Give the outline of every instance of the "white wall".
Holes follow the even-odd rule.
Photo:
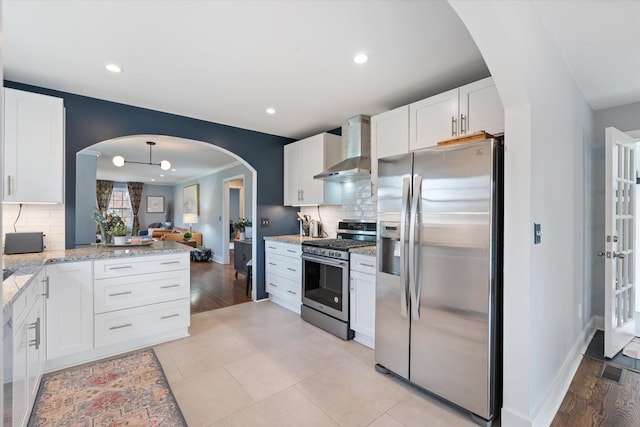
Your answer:
[[[532,2],[480,1],[471,2],[454,0],[450,2],[469,30],[490,69],[505,107],[505,225],[504,290],[504,379],[503,426],[549,425],[580,360],[580,351],[586,343],[588,313],[582,305],[591,287],[584,281],[586,272],[584,243],[585,227],[590,227],[585,205],[584,164],[592,137],[593,115],[552,39],[547,32]],[[542,224],[542,244],[533,246],[533,222]]]
[[[75,203],[76,215],[75,230],[76,245],[88,245],[96,242],[96,224],[93,218],[93,211],[97,205],[96,194],[96,181],[97,159],[94,154],[90,154],[76,153],[76,194]]]
[[[222,262],[223,251],[228,250],[228,242],[224,242],[222,217],[223,213],[223,179],[243,175],[244,179],[244,216],[251,218],[253,210],[252,198],[253,196],[252,175],[251,171],[243,165],[238,165],[203,177],[196,180],[183,183],[173,188],[175,226],[188,228],[189,224],[182,223],[182,211],[183,191],[184,187],[193,184],[199,184],[200,212],[198,223],[193,225],[193,230],[203,233],[203,245],[212,249],[214,261]]]

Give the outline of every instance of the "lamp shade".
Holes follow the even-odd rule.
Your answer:
[[[183,216],[183,223],[188,224],[198,223],[198,215],[195,213],[184,213]]]

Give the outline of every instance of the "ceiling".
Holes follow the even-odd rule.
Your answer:
[[[489,71],[464,25],[445,1],[380,0],[376,1],[220,1],[120,1],[4,0],[3,5],[3,59],[5,79],[297,139],[341,126],[346,119],[357,114],[373,115],[490,75]],[[637,51],[634,22],[640,14],[640,1],[533,1],[544,23],[553,36],[583,92],[595,110],[640,101],[640,56]],[[166,153],[171,163],[196,165],[191,149]],[[144,137],[126,146],[142,148],[125,156],[145,160],[148,152]],[[351,58],[358,52],[366,52],[370,59],[366,64],[356,65]],[[104,70],[107,63],[116,63],[125,70],[118,75]],[[162,149],[178,141],[166,140],[157,146],[158,160],[162,160]],[[105,144],[99,150],[106,154],[100,161],[101,166],[114,151]],[[265,114],[266,107],[276,108],[276,115]]]

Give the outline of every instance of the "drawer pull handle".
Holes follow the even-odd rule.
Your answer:
[[[288,267],[287,266],[287,270],[295,272],[296,270],[296,269]]]
[[[178,317],[181,315],[179,314],[175,313],[177,314],[165,315],[167,316],[163,316],[159,319],[163,320],[171,318]]]
[[[171,288],[178,287],[181,285],[179,284],[172,284],[174,285],[169,285],[161,286],[161,289],[166,289]]]
[[[117,296],[125,295],[130,294],[132,294],[132,291],[123,291],[125,292],[120,292],[109,294],[110,297]]]
[[[127,266],[110,267],[109,266],[109,270],[117,270],[126,269],[130,269],[133,267],[130,265],[125,265]]]
[[[177,260],[173,261],[169,261],[163,262],[160,264],[162,265],[179,264],[181,262]]]
[[[376,267],[372,264],[364,263],[360,263],[360,265],[367,267],[373,268]]]
[[[273,246],[268,246],[269,249],[274,249],[274,250],[278,248]]]
[[[275,287],[279,287],[277,285],[270,282],[269,281],[269,285]]]
[[[129,323],[125,324],[111,327],[110,326],[109,330],[115,330],[130,327],[133,325]]]
[[[278,264],[271,262],[269,262],[269,265],[275,266]]]
[[[291,294],[296,295],[296,292],[289,290],[286,291]]]
[[[287,252],[293,253],[297,253],[296,252],[295,250],[287,249]]]

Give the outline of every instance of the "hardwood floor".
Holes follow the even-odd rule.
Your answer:
[[[197,262],[191,261],[191,314],[213,310],[249,301],[252,299],[245,294],[246,288],[246,277],[242,274],[238,274],[237,280],[235,277],[235,271],[232,264],[225,265],[214,262]]]
[[[640,373],[625,369],[620,383],[599,376],[604,362],[587,357],[583,357],[582,361],[574,377],[567,393],[552,423],[552,427],[579,426],[640,426]]]

